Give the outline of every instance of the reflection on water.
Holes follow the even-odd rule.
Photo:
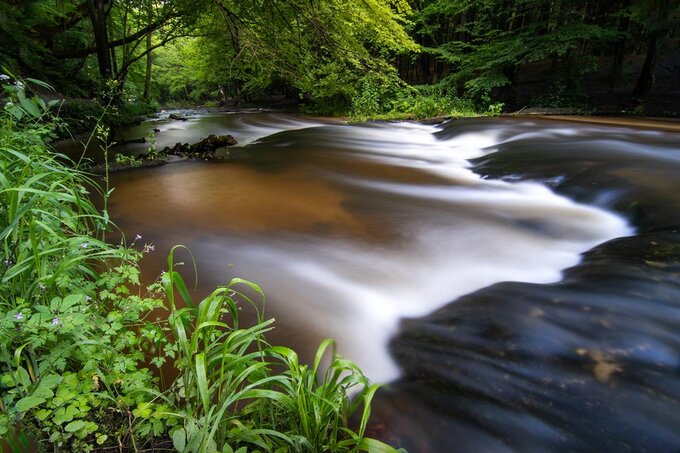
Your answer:
[[[275,114],[195,116],[185,123],[160,121],[141,128],[159,127],[159,143],[191,142],[210,133],[232,133],[240,143],[225,162],[186,162],[117,174],[111,212],[126,235],[142,234],[158,250],[142,262],[148,276],[160,273],[170,245],[187,244],[197,257],[202,295],[234,275],[260,282],[268,296],[267,314],[278,319],[271,341],[296,347],[309,360],[321,338],[337,337],[342,354],[358,362],[374,380],[391,383],[377,395],[370,433],[415,452],[477,451],[595,450],[678,451],[680,447],[680,227],[680,143],[677,134],[640,129],[518,119],[483,119],[451,122],[439,128],[409,124],[346,126]]]

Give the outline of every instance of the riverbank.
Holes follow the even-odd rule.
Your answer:
[[[538,114],[536,115],[525,115],[533,118],[537,118],[548,121],[552,120],[563,121],[586,124],[593,124],[630,127],[659,130],[673,132],[680,132],[680,119],[660,118],[607,116],[587,116],[565,115],[554,115]],[[523,115],[511,115],[514,117],[520,117]]]

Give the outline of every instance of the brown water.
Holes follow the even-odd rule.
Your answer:
[[[587,269],[581,254],[613,238],[634,238],[635,229],[647,228],[645,196],[678,198],[677,180],[663,177],[679,160],[675,134],[609,127],[523,120],[469,120],[440,127],[394,123],[347,126],[273,113],[194,115],[188,122],[154,121],[130,133],[143,134],[158,126],[157,143],[194,142],[210,133],[232,133],[241,145],[223,162],[188,161],[114,175],[112,184],[117,187],[110,202],[112,216],[130,238],[138,234],[156,246],[141,264],[148,276],[159,275],[170,247],[179,243],[191,248],[200,272],[198,296],[236,276],[259,282],[267,295],[267,315],[277,319],[270,341],[295,347],[308,359],[324,337],[337,338],[341,354],[357,362],[374,381],[392,383],[375,406],[379,422],[372,428],[387,439],[417,451],[575,448],[607,446],[589,434],[598,419],[605,436],[619,436],[620,432],[601,421],[607,413],[588,409],[587,398],[578,396],[566,406],[552,388],[538,400],[521,389],[538,388],[565,375],[564,365],[581,359],[587,384],[604,386],[611,406],[624,391],[611,388],[611,378],[622,374],[610,353],[597,352],[602,340],[581,329],[592,317],[586,310],[560,312],[551,318],[557,297],[544,301],[542,288],[555,288],[569,269]],[[584,304],[601,304],[616,315],[619,298],[605,277],[595,288],[579,283]],[[470,302],[478,291],[500,282],[520,282],[521,296],[497,291],[492,304]],[[567,435],[545,435],[557,415],[589,420],[569,428]],[[679,437],[646,425],[639,429],[653,437],[658,447],[680,446]],[[488,344],[489,338],[533,334],[526,344],[516,340],[514,349]],[[612,183],[613,173],[639,189],[633,200],[626,184]],[[470,391],[477,381],[506,393]],[[680,316],[675,308],[666,314],[678,328]],[[662,397],[677,402],[674,384]],[[470,337],[470,326],[485,325],[480,334]],[[643,412],[661,410],[648,400]],[[535,327],[535,320],[550,319],[550,324]],[[587,363],[602,363],[597,375]],[[637,333],[635,322],[621,327]],[[646,334],[657,342],[662,331]],[[630,209],[645,210],[641,215],[630,215]],[[651,314],[642,314],[639,322],[648,322]],[[537,401],[523,409],[521,401]]]

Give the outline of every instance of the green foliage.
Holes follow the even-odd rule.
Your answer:
[[[418,48],[402,28],[410,11],[407,2],[328,0],[317,2],[275,0],[256,7],[247,2],[214,2],[221,15],[220,20],[215,20],[215,11],[205,14],[198,24],[206,36],[178,40],[160,50],[154,64],[154,72],[162,93],[168,98],[182,98],[198,101],[217,99],[223,101],[236,97],[246,101],[253,97],[270,92],[281,92],[321,103],[347,104],[357,90],[364,75],[391,71],[388,60],[398,53],[415,52]]]
[[[395,451],[374,439],[365,440],[364,433],[370,412],[370,401],[378,386],[369,385],[368,380],[354,364],[331,352],[329,368],[322,375],[321,360],[333,341],[327,339],[320,347],[312,369],[299,364],[295,351],[282,347],[269,347],[263,335],[272,328],[273,320],[266,320],[251,295],[262,297],[264,307],[264,295],[258,285],[236,278],[226,285],[217,289],[198,304],[193,303],[181,276],[173,267],[175,248],[168,257],[168,271],[163,274],[162,279],[171,313],[169,319],[173,341],[164,344],[166,354],[174,358],[179,373],[169,392],[158,396],[167,404],[178,408],[174,412],[182,421],[170,431],[175,449],[186,452],[233,451],[243,447],[272,451],[355,451],[362,448],[363,442],[371,442],[387,451]],[[259,321],[253,326],[245,328],[238,325],[241,305],[249,306],[257,311]],[[357,432],[349,428],[349,419],[363,405],[360,427]],[[179,309],[174,294],[179,294],[185,307]]]
[[[100,449],[135,450],[170,443],[180,452],[247,451],[394,451],[391,447],[364,436],[371,399],[376,390],[356,366],[332,353],[329,367],[324,373],[319,363],[332,342],[323,342],[312,369],[300,365],[293,350],[267,345],[264,336],[274,321],[263,318],[264,297],[258,285],[236,278],[195,305],[183,279],[175,269],[174,248],[168,259],[168,269],[157,282],[142,290],[138,262],[143,253],[152,253],[154,244],[141,244],[138,235],[129,246],[108,244],[101,239],[110,226],[106,212],[100,214],[93,206],[84,187],[97,187],[86,175],[55,157],[44,142],[54,131],[47,106],[36,97],[27,97],[23,83],[10,84],[2,77],[11,103],[3,108],[0,126],[0,235],[3,262],[0,274],[0,436],[19,450],[29,436],[43,449],[90,452]],[[239,308],[245,304],[254,308],[259,316],[256,325],[244,327],[239,324]],[[158,379],[162,366],[177,378],[163,389]],[[353,413],[362,410],[359,430],[353,431],[348,424]],[[168,317],[151,318],[166,309]]]
[[[136,167],[141,165],[141,161],[134,156],[125,155],[125,154],[120,153],[115,155],[115,160],[116,164],[123,166],[130,167]]]
[[[102,443],[109,437],[120,440],[129,435],[123,424],[127,407],[149,399],[148,390],[156,385],[150,372],[142,366],[144,354],[139,350],[145,338],[136,334],[135,329],[145,329],[144,314],[163,304],[156,299],[131,294],[127,286],[139,284],[136,262],[140,253],[128,248],[109,245],[98,238],[108,227],[107,213],[100,214],[91,203],[85,186],[95,187],[83,173],[66,165],[46,148],[45,140],[52,136],[53,124],[49,122],[48,106],[34,98],[27,99],[21,82],[3,86],[11,104],[5,106],[0,129],[0,220],[3,266],[0,276],[0,372],[1,402],[0,431],[6,435],[19,423],[37,440],[82,451],[96,438]],[[118,416],[119,424],[105,420]]]
[[[88,182],[84,175],[61,164],[54,155],[47,151],[42,142],[52,136],[53,125],[43,123],[49,107],[35,98],[27,99],[20,81],[11,86],[4,85],[4,89],[10,96],[5,108],[0,131],[0,149],[3,155],[0,167],[0,238],[3,245],[3,268],[0,272],[0,292],[15,303],[18,294],[27,299],[38,298],[45,303],[58,294],[45,294],[40,288],[50,286],[63,293],[81,287],[83,277],[94,275],[89,261],[117,256],[118,252],[91,236],[92,232],[103,227],[106,222],[90,202],[83,184]]]
[[[113,129],[137,123],[145,116],[156,112],[159,106],[157,102],[147,102],[141,101],[126,103],[120,106],[103,104],[97,101],[82,99],[70,99],[61,105],[59,117],[63,125],[58,131],[62,136],[74,132],[81,132],[92,131],[98,123]]]
[[[458,0],[422,0],[414,18],[410,32],[426,47],[425,51],[441,63],[437,76],[443,77],[442,83],[454,91],[484,105],[503,88],[516,84],[519,68],[538,62],[551,64],[552,74],[546,77],[554,83],[563,84],[568,91],[559,95],[563,102],[579,93],[579,83],[597,70],[598,56],[611,55],[613,44],[632,39],[631,32],[638,33],[640,39],[645,38],[640,26],[651,29],[671,20],[673,7],[667,2],[630,1],[618,2],[597,1],[585,3],[572,0],[559,2],[547,2],[543,0],[523,0],[515,2],[496,0],[473,2]],[[551,96],[551,93],[535,93],[539,96]],[[631,19],[636,26],[626,25]]]
[[[335,353],[335,343],[331,340],[325,340],[319,347],[312,368],[299,364],[297,354],[288,348],[280,347],[270,347],[270,352],[285,363],[288,369],[277,383],[280,387],[279,392],[267,394],[276,402],[277,418],[288,422],[287,431],[303,436],[303,442],[296,446],[297,450],[320,451],[351,451],[370,441],[377,442],[376,440],[363,438],[370,413],[370,404],[378,385],[372,386],[355,364],[340,357]],[[358,432],[348,429],[348,421],[363,404],[362,415]],[[330,364],[324,373],[321,368],[321,362],[325,353],[330,350]]]
[[[351,116],[353,121],[363,121],[371,119],[393,120],[406,119],[420,119],[442,117],[472,117],[484,114],[472,101],[458,98],[454,95],[443,85],[425,86],[408,86],[401,82],[393,84],[391,89],[379,83],[371,87],[369,81],[366,85],[366,89],[360,92],[354,100]],[[492,114],[498,114],[503,105],[497,106],[495,111],[486,112]]]

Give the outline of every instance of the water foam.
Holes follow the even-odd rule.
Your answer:
[[[563,269],[578,264],[581,253],[604,241],[632,233],[624,219],[600,209],[576,203],[537,183],[487,180],[471,171],[469,160],[493,152],[501,139],[495,130],[466,133],[443,141],[435,137],[437,127],[408,124],[393,124],[388,126],[344,127],[343,140],[334,140],[333,145],[352,150],[354,158],[429,172],[438,177],[438,183],[416,185],[376,179],[367,179],[339,173],[332,176],[337,182],[379,198],[395,199],[386,211],[400,239],[377,245],[342,239],[305,237],[266,245],[263,249],[249,244],[241,262],[251,262],[254,255],[261,255],[255,262],[287,263],[271,272],[260,267],[250,269],[258,280],[273,290],[289,314],[338,341],[340,353],[357,362],[373,381],[387,382],[397,378],[401,372],[387,349],[403,318],[425,316],[463,295],[501,281],[548,283],[560,281]]]

